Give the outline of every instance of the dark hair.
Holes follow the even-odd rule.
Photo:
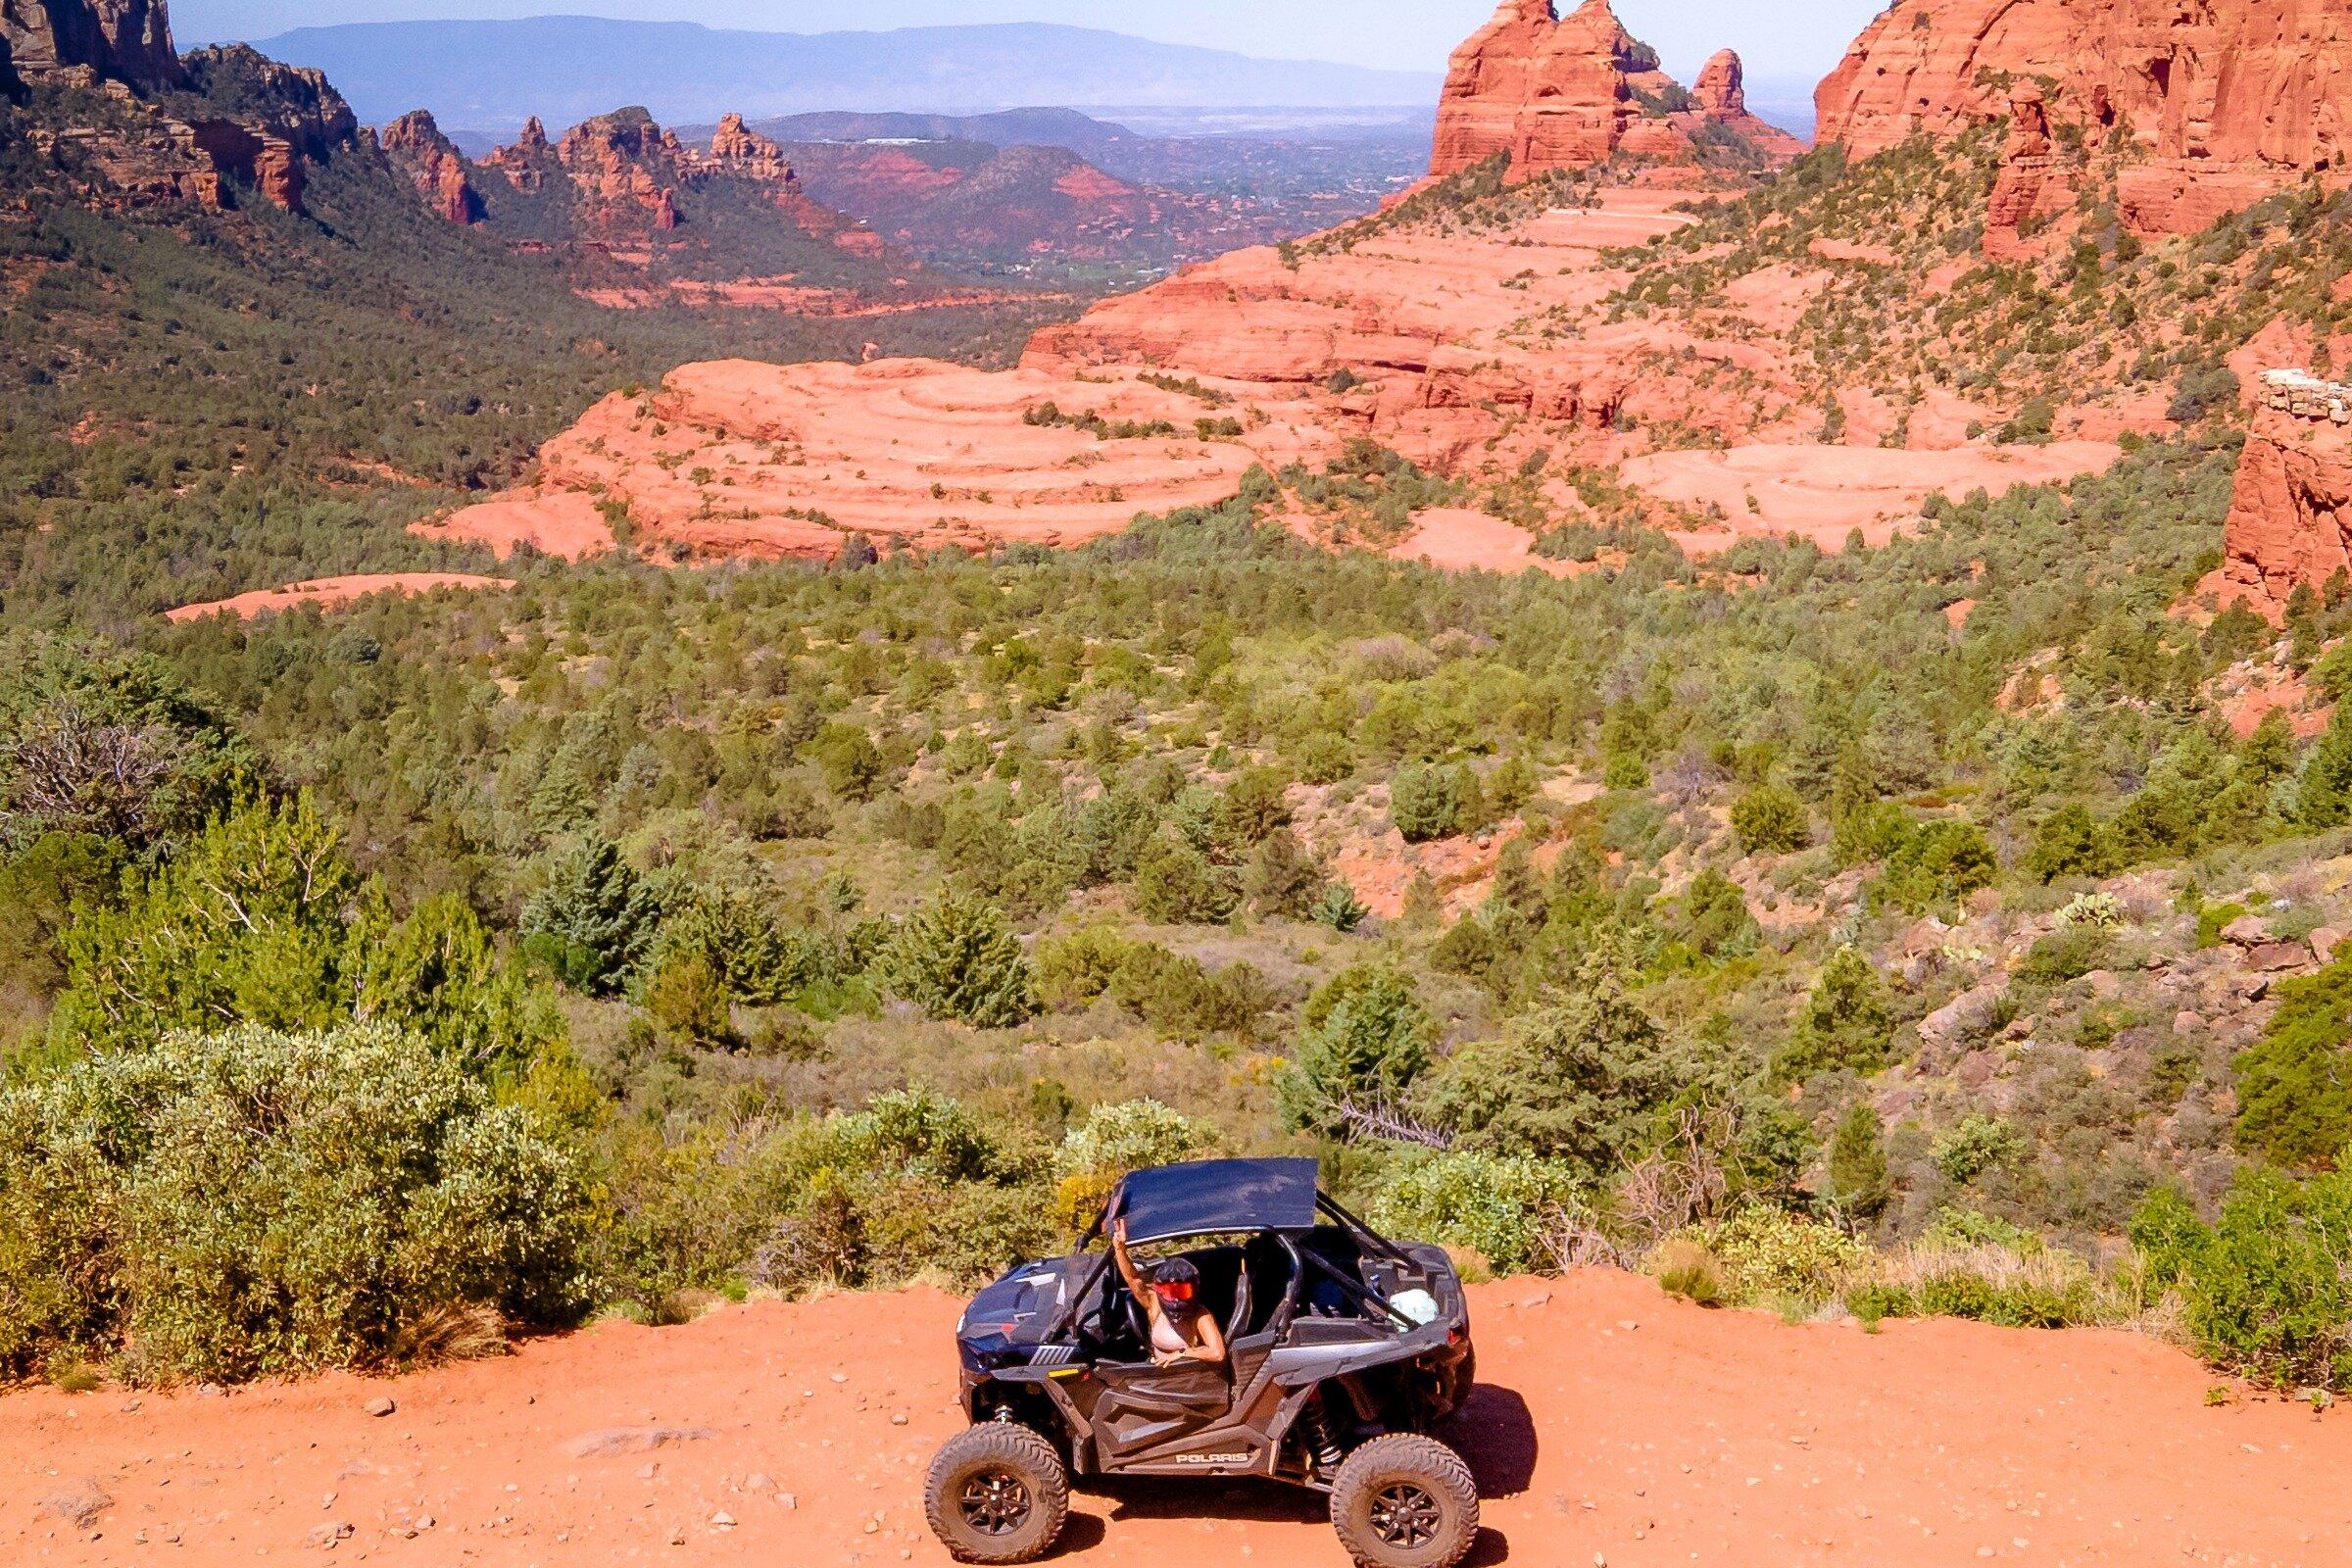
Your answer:
[[[1156,1265],[1152,1270],[1152,1283],[1165,1285],[1184,1284],[1199,1285],[1200,1280],[1200,1272],[1194,1264],[1185,1258],[1178,1257],[1166,1260]]]

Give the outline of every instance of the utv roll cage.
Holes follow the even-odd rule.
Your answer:
[[[1266,1235],[1281,1247],[1292,1264],[1286,1298],[1271,1321],[1285,1325],[1295,1314],[1302,1286],[1310,1271],[1334,1285],[1372,1321],[1384,1318],[1405,1332],[1418,1326],[1410,1316],[1299,1242],[1318,1228],[1318,1217],[1328,1220],[1365,1250],[1409,1267],[1413,1259],[1319,1188],[1317,1162],[1311,1159],[1207,1161],[1134,1173],[1115,1188],[1076,1246],[1082,1254],[1102,1239],[1114,1217],[1128,1217],[1130,1246],[1219,1235]],[[1112,1258],[1106,1247],[1044,1334],[1044,1343],[1056,1343],[1072,1331],[1082,1308],[1102,1285]]]

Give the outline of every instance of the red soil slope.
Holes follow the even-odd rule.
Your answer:
[[[1666,1568],[1687,1563],[1971,1568],[1987,1561],[2059,1565],[2313,1565],[2344,1562],[2352,1513],[2352,1425],[2276,1401],[2205,1405],[2211,1375],[2164,1347],[2119,1334],[2006,1331],[1951,1322],[1889,1324],[1882,1334],[1688,1307],[1630,1276],[1592,1272],[1554,1282],[1508,1281],[1473,1292],[1483,1384],[1456,1432],[1489,1496],[1476,1563],[1542,1568]],[[920,1292],[737,1308],[674,1331],[615,1326],[525,1347],[518,1356],[377,1384],[347,1378],[209,1396],[28,1392],[0,1398],[0,1559],[16,1565],[310,1561],[330,1542],[337,1561],[598,1568],[633,1562],[842,1565],[948,1561],[923,1528],[919,1489],[933,1447],[955,1429],[952,1298]],[[1344,1556],[1311,1495],[1253,1486],[1128,1487],[1079,1497],[1060,1560],[1099,1564],[1258,1563],[1342,1568]],[[87,1528],[61,1515],[89,1504]]]

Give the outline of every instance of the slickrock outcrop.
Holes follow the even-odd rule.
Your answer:
[[[866,365],[716,363],[681,368],[649,397],[612,396],[542,451],[542,490],[464,510],[426,535],[490,543],[567,537],[573,554],[593,548],[577,538],[577,521],[602,506],[626,515],[642,544],[693,559],[742,557],[833,560],[856,538],[981,549],[1009,540],[1071,546],[1126,527],[1138,514],[1224,501],[1251,466],[1333,456],[1340,440],[1292,414],[1250,418],[1242,434],[1195,432],[1203,406],[1193,397],[1125,377],[1073,378],[1043,371],[989,372],[919,359]],[[1077,421],[1087,414],[1152,433],[1104,439]]]
[[[2352,11],[2336,0],[1900,0],[1868,28],[1816,94],[1821,141],[1842,143],[1854,156],[1874,156],[1919,133],[1950,138],[2010,112],[2018,83],[2040,82],[2049,131],[2091,151],[2118,144],[2128,165],[2119,175],[2124,216],[2142,234],[2189,233],[2316,171],[2339,175],[2352,152]],[[2028,166],[2009,183],[2011,207],[2034,172]]]
[[[177,85],[182,79],[180,61],[172,39],[167,0],[0,0],[0,41],[18,73],[29,78],[79,68],[146,91]]]
[[[466,161],[440,128],[431,113],[419,110],[396,120],[382,130],[379,143],[386,156],[408,176],[430,211],[446,221],[464,225],[479,222],[485,215],[482,199],[473,185]]]
[[[1709,65],[1703,93],[1689,93],[1659,69],[1656,53],[1628,34],[1607,0],[1590,0],[1562,19],[1549,0],[1505,0],[1493,19],[1454,53],[1441,101],[1431,172],[1441,176],[1460,172],[1501,152],[1509,154],[1516,176],[1586,169],[1624,154],[1675,162],[1698,162],[1701,130],[1710,125],[1753,142],[1750,153],[1758,162],[1782,161],[1801,150],[1800,144],[1746,113],[1740,60],[1728,51]]]
[[[2319,381],[2300,372],[2282,371],[2264,376],[2261,408],[2242,453],[2226,531],[2224,565],[2202,588],[2277,618],[2296,586],[2321,587],[2338,571],[2352,571],[2352,385]]]

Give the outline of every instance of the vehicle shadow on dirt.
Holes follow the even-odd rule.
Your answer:
[[[1080,1490],[1113,1504],[1108,1522],[1092,1513],[1075,1510],[1050,1557],[1076,1557],[1101,1544],[1122,1520],[1210,1518],[1238,1523],[1311,1524],[1328,1518],[1323,1498],[1298,1489],[1273,1483],[1241,1481],[1205,1487],[1196,1480],[1132,1478],[1085,1478]],[[1526,1400],[1514,1390],[1481,1383],[1440,1436],[1461,1453],[1477,1477],[1482,1500],[1524,1494],[1533,1481],[1539,1443],[1537,1428]],[[1485,1526],[1463,1568],[1494,1568],[1510,1560],[1509,1543],[1500,1531]]]

